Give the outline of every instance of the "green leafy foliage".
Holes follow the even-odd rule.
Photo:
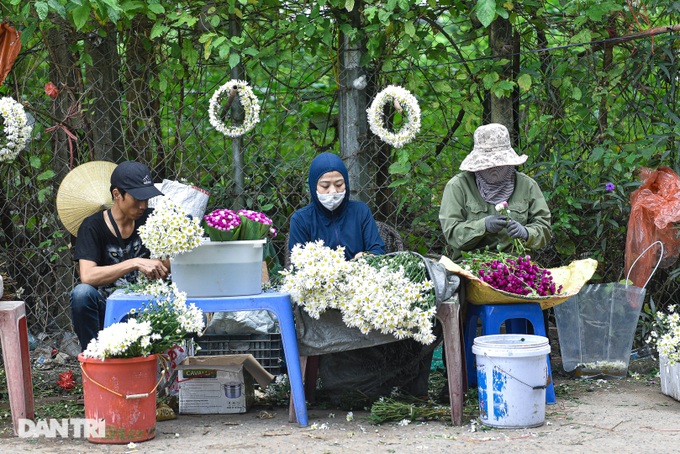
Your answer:
[[[477,17],[484,27],[488,27],[495,18],[496,16],[496,0],[478,0],[475,7]]]

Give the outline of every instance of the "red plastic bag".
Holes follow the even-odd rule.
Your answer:
[[[7,23],[0,23],[0,86],[3,83],[7,75],[11,69],[21,49],[22,45],[20,38],[21,33]]]
[[[678,227],[674,224],[680,221],[680,177],[668,167],[660,167],[656,170],[641,168],[639,172],[639,178],[643,181],[642,185],[631,194],[631,211],[627,231],[625,258],[625,269],[627,274],[633,263],[648,246],[658,240],[664,244],[663,253],[659,266],[664,269],[670,266],[678,259],[680,242]],[[659,259],[660,250],[650,252],[640,257],[629,277],[635,286],[643,287],[653,270]]]

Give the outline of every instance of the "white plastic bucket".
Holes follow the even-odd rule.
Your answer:
[[[680,401],[680,364],[676,363],[672,365],[669,365],[669,359],[665,356],[659,356],[660,366],[660,379],[661,391],[662,393]]]
[[[198,247],[186,253],[180,254],[171,260],[172,281],[176,283],[178,289],[187,293],[187,297],[213,297],[254,295],[262,292],[262,266],[264,247],[266,239],[260,240],[251,240],[216,242],[205,241]]]
[[[483,424],[494,427],[513,428],[538,427],[544,423],[545,413],[546,387],[550,380],[546,356],[550,351],[549,340],[542,336],[519,334],[484,335],[474,339],[472,351],[476,356],[480,419]]]

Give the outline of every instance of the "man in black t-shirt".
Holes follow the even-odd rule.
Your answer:
[[[77,285],[71,293],[71,301],[72,321],[82,349],[86,349],[89,343],[104,326],[104,320],[107,298],[115,289],[136,281],[139,272],[143,273],[151,279],[165,278],[169,273],[169,262],[149,258],[151,252],[143,245],[138,233],[138,228],[145,223],[148,216],[152,210],[148,208],[148,199],[162,194],[154,185],[148,167],[135,161],[127,161],[118,165],[112,173],[110,189],[114,203],[111,209],[96,213],[86,218],[79,227],[76,242],[75,258],[78,262],[81,283]]]

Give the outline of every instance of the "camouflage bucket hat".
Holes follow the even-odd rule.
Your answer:
[[[500,166],[516,166],[522,164],[527,160],[528,156],[524,155],[519,156],[511,146],[509,133],[506,127],[500,124],[494,123],[478,127],[474,133],[474,148],[470,154],[463,160],[460,166],[460,170],[474,172]]]

